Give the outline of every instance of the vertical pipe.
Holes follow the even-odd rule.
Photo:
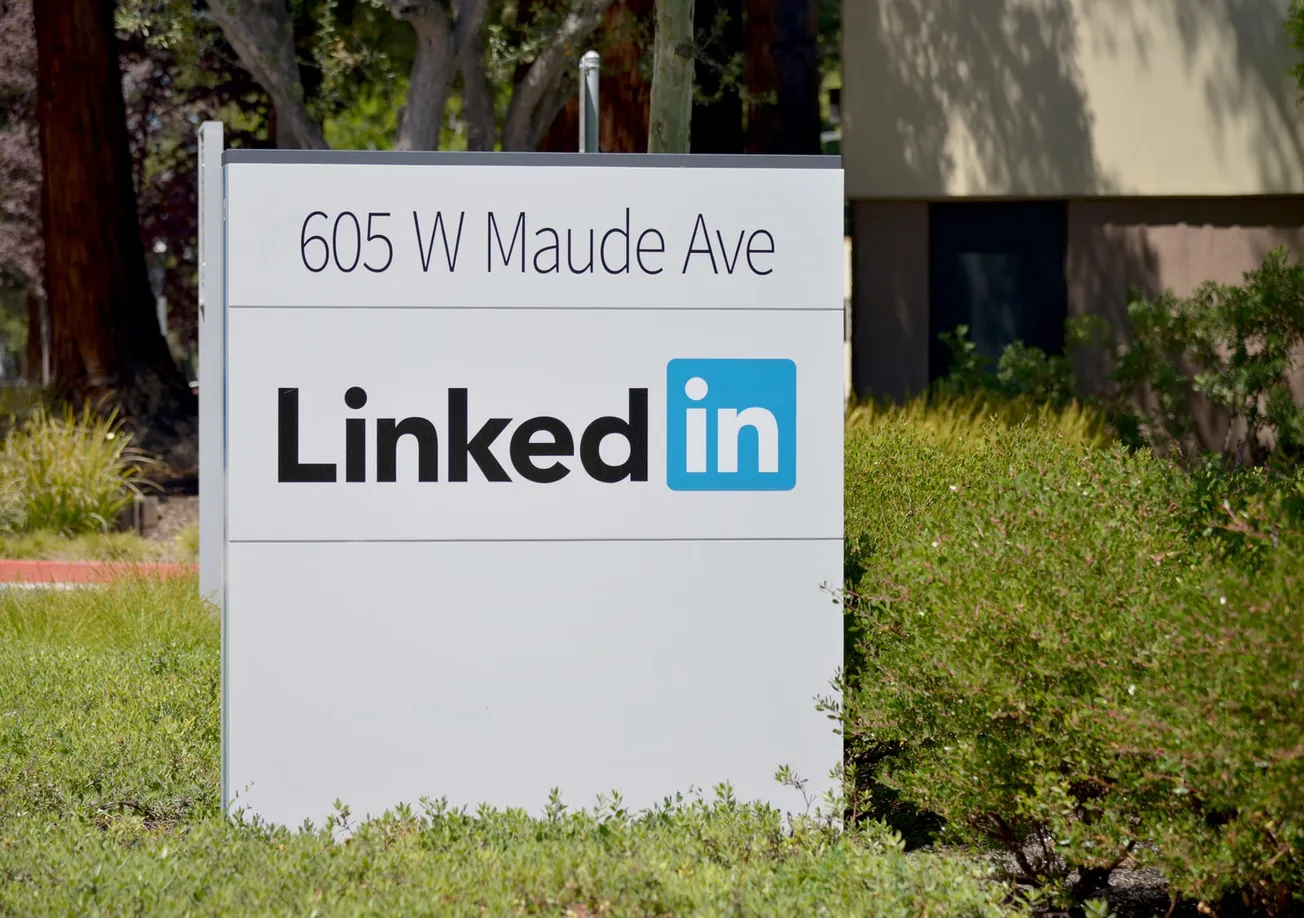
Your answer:
[[[580,66],[579,131],[579,152],[599,153],[599,86],[600,56],[597,51],[590,50],[583,55]]]

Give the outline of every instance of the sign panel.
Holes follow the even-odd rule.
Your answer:
[[[841,666],[842,612],[827,589],[840,586],[842,558],[842,182],[836,159],[808,158],[227,152],[224,800],[282,824],[322,819],[339,798],[361,816],[424,797],[538,809],[554,786],[575,806],[615,789],[635,808],[728,780],[742,797],[800,806],[772,777],[785,763],[823,789],[842,751],[832,723],[814,707]]]

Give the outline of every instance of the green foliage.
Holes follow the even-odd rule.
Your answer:
[[[848,672],[844,728],[866,809],[926,838],[928,813],[940,820],[944,839],[1005,848],[1028,879],[1051,888],[1072,869],[1082,869],[1084,899],[1122,858],[1162,867],[1177,892],[1211,904],[1234,892],[1282,913],[1304,901],[1304,687],[1304,608],[1297,599],[1304,576],[1304,540],[1293,527],[1304,496],[1300,478],[1208,464],[1192,476],[1148,452],[1086,448],[1050,430],[992,424],[982,436],[947,438],[899,418],[850,428],[847,435]]]
[[[1202,284],[1190,298],[1181,299],[1167,293],[1153,301],[1136,295],[1128,306],[1133,340],[1126,346],[1116,342],[1113,349],[1114,379],[1132,405],[1118,408],[1122,429],[1136,429],[1146,442],[1195,454],[1191,393],[1199,393],[1228,413],[1233,421],[1223,452],[1242,461],[1262,460],[1266,452],[1264,434],[1270,434],[1282,456],[1295,458],[1304,450],[1304,410],[1296,404],[1289,387],[1289,376],[1304,342],[1304,263],[1291,263],[1282,249],[1268,253],[1260,267],[1246,273],[1242,285]]]
[[[222,817],[219,811],[219,625],[214,613],[197,598],[193,579],[77,591],[0,593],[0,900],[0,915],[187,914],[467,915],[533,913],[568,915],[770,915],[839,914],[965,916],[1001,916],[1003,892],[972,859],[902,853],[900,839],[880,826],[846,834],[804,817],[786,825],[775,810],[740,803],[722,786],[713,799],[675,797],[649,813],[633,814],[614,796],[590,811],[571,811],[555,797],[538,819],[518,810],[465,812],[434,800],[355,827],[343,806],[317,830],[289,831]]]
[[[983,388],[952,395],[936,393],[926,397],[918,397],[902,405],[866,403],[853,405],[847,413],[848,429],[879,423],[908,423],[913,429],[947,439],[962,439],[980,437],[994,427],[1009,428],[1030,424],[1044,430],[1053,430],[1076,444],[1103,446],[1109,442],[1104,414],[1091,406],[1070,402],[1058,407],[1027,396],[1009,396]]]
[[[1116,435],[1131,447],[1147,446],[1166,456],[1197,457],[1200,452],[1194,408],[1200,397],[1230,418],[1221,453],[1240,464],[1265,462],[1269,456],[1291,464],[1304,457],[1304,410],[1291,392],[1290,379],[1304,350],[1304,262],[1291,262],[1284,249],[1276,249],[1237,286],[1207,282],[1185,299],[1168,292],[1153,300],[1135,293],[1129,304],[1127,335],[1120,335],[1097,316],[1069,323],[1067,351],[1093,345],[1104,348],[1110,364],[1110,392],[1087,400],[1107,414]],[[1016,342],[1004,351],[994,372],[987,369],[963,327],[942,336],[952,351],[952,370],[935,388],[946,395],[981,391],[1035,399],[1058,407],[1072,402],[1077,385],[1068,360]]]
[[[88,403],[80,413],[67,406],[60,413],[38,405],[28,419],[8,435],[0,449],[0,521],[8,531],[47,531],[71,535],[107,530],[138,493],[144,456],[130,446],[130,435],[122,429],[114,413],[99,416]]]
[[[196,563],[198,555],[198,525],[190,524],[169,542],[140,537],[133,531],[93,532],[70,537],[46,530],[14,534],[0,534],[0,558],[31,560],[88,560],[110,562],[155,562]]]
[[[960,325],[952,332],[941,333],[940,337],[950,350],[952,360],[949,375],[938,382],[935,388],[939,395],[953,397],[978,392],[992,392],[1010,399],[1025,399],[1059,408],[1074,402],[1075,380],[1067,359],[1061,355],[1049,356],[1040,350],[1015,342],[1006,348],[997,362],[994,372],[988,369],[987,362],[978,352],[976,343],[968,339],[968,326]]]
[[[220,625],[209,609],[199,601],[192,579],[67,591],[5,591],[0,596],[0,768],[0,836],[13,837],[15,826],[40,817],[105,828],[134,814],[157,824],[172,824],[186,818],[216,815],[219,743],[218,674],[214,657]]]

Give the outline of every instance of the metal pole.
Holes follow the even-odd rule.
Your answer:
[[[199,264],[198,302],[199,392],[199,439],[200,491],[199,586],[202,597],[221,606],[224,600],[225,500],[225,362],[224,358],[225,316],[224,188],[222,158],[225,131],[221,122],[205,122],[200,126],[198,146]]]
[[[579,129],[579,152],[599,153],[599,82],[600,56],[597,51],[590,50],[583,55],[580,64]]]

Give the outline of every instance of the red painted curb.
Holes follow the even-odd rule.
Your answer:
[[[0,559],[0,583],[106,583],[119,579],[135,577],[169,578],[194,574],[197,569],[196,565],[161,563],[28,560]]]

